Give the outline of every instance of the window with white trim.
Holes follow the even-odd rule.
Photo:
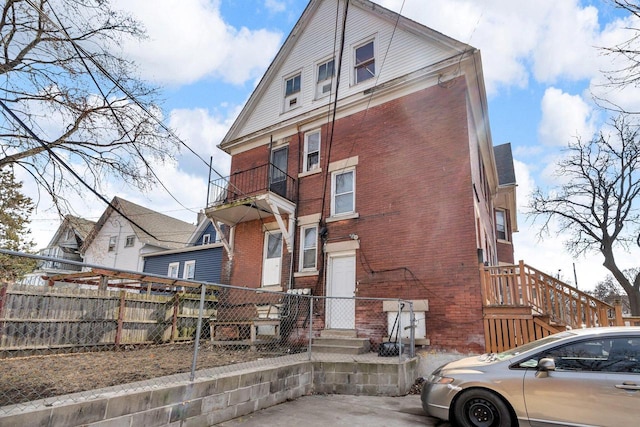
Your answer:
[[[284,111],[288,111],[300,105],[301,85],[301,73],[296,74],[296,75],[286,78],[284,84],[285,88],[284,99]]]
[[[211,240],[211,235],[209,234],[204,234],[202,237],[202,244],[205,245],[209,244]]]
[[[354,48],[354,80],[356,84],[375,77],[375,59],[374,40],[369,41]]]
[[[315,170],[319,168],[320,162],[320,129],[315,131],[305,133],[304,152],[304,168],[303,172],[307,172]]]
[[[503,210],[495,210],[496,235],[499,240],[508,240],[507,226],[506,217],[506,212]]]
[[[169,277],[178,278],[179,270],[179,262],[173,262],[168,265],[168,269],[167,276]]]
[[[315,271],[317,268],[317,247],[318,225],[313,225],[301,227],[300,237],[301,241],[300,246],[301,246],[299,266],[299,271]]]
[[[183,276],[184,279],[193,280],[195,277],[195,272],[196,262],[195,260],[185,261]]]
[[[117,236],[112,236],[109,238],[108,251],[110,252],[115,251],[116,246],[117,242]]]
[[[324,96],[329,95],[333,88],[335,71],[335,61],[333,58],[329,60],[318,64],[317,68],[316,91],[316,98],[320,98]]]
[[[350,169],[348,170],[343,170],[332,173],[332,188],[331,211],[331,216],[336,216],[350,214],[355,212],[355,169]]]
[[[130,236],[126,236],[125,245],[125,247],[130,247],[134,246],[135,240],[135,235],[128,235]]]

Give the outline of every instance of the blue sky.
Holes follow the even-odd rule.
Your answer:
[[[602,93],[602,70],[614,67],[610,58],[603,56],[596,46],[609,46],[629,38],[627,17],[603,1],[545,0],[518,2],[506,0],[374,0],[382,5],[447,35],[481,50],[494,146],[511,141],[514,154],[518,185],[518,204],[523,208],[534,186],[546,186],[558,181],[552,175],[554,162],[561,156],[561,148],[576,135],[589,138],[601,127],[604,114],[596,109],[591,99],[591,92]],[[216,148],[273,57],[306,6],[306,0],[115,0],[113,4],[134,14],[146,27],[149,37],[143,44],[123,44],[124,53],[138,62],[141,76],[162,86],[166,121],[186,143],[206,159],[213,155],[216,170],[227,172],[229,158]],[[116,195],[191,222],[205,203],[207,168],[199,159],[183,150],[178,162],[158,169],[161,177],[181,205],[160,189],[144,196],[119,183],[112,183],[106,195],[109,199]],[[515,238],[516,257],[537,268],[572,281],[575,261],[580,288],[590,289],[607,274],[598,255],[573,260],[563,249],[561,237],[552,236],[538,243],[536,236],[537,226],[519,213],[519,231]],[[57,228],[58,219],[42,204],[31,223],[39,247],[45,246]],[[96,220],[105,208],[99,203],[78,199],[76,213]],[[606,94],[630,107],[640,108],[640,98],[634,89]],[[638,250],[620,257],[624,268],[637,266]]]

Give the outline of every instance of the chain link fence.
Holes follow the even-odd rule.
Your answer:
[[[0,415],[9,406],[28,409],[32,401],[44,399],[44,405],[53,405],[62,400],[94,398],[99,388],[110,387],[128,391],[161,386],[187,376],[190,381],[247,367],[268,366],[278,360],[341,360],[345,358],[369,361],[382,358],[387,362],[414,356],[412,303],[398,300],[355,298],[332,298],[310,295],[308,290],[298,289],[280,292],[182,280],[133,272],[125,272],[83,265],[84,272],[48,278],[50,284],[42,286],[7,283],[0,284],[0,358],[4,367],[0,376]]]

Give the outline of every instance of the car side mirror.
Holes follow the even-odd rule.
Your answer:
[[[556,368],[555,364],[555,360],[552,358],[543,358],[539,361],[538,366],[538,370],[543,371],[554,371]]]

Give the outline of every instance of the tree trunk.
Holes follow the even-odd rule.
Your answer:
[[[601,249],[605,259],[603,266],[609,270],[628,295],[631,315],[636,316],[640,316],[640,290],[637,286],[640,285],[640,274],[636,276],[636,277],[633,285],[622,271],[617,267],[611,246],[606,246]]]

